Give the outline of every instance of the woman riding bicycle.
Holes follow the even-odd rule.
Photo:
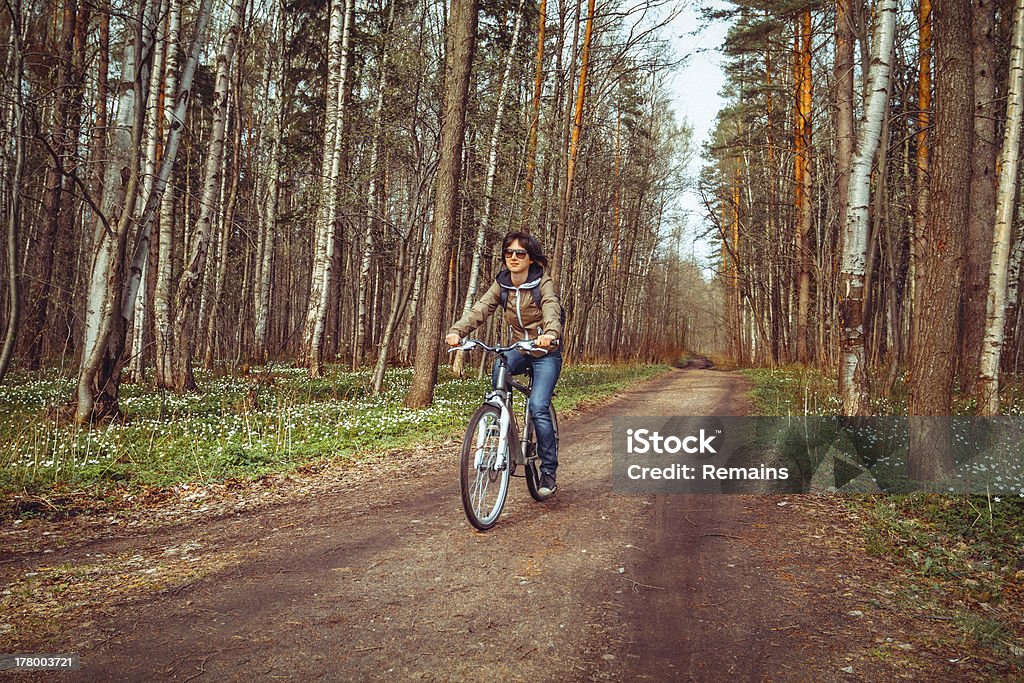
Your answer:
[[[534,340],[542,356],[523,355],[518,351],[506,351],[505,358],[511,374],[520,374],[532,367],[532,387],[528,404],[537,435],[537,449],[541,462],[541,479],[538,494],[547,497],[556,491],[557,442],[550,409],[552,396],[562,365],[561,351],[554,343],[562,334],[561,307],[552,279],[543,272],[548,263],[535,237],[522,232],[511,232],[503,238],[502,248],[506,268],[499,272],[493,284],[467,313],[449,329],[445,341],[450,346],[459,346],[463,337],[481,325],[499,305],[504,307],[506,320],[516,340]],[[492,381],[497,382],[497,360],[492,375]]]

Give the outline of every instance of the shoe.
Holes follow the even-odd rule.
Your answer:
[[[540,485],[537,492],[541,497],[546,497],[551,495],[557,491],[557,485],[554,476],[549,474],[543,474],[541,478]]]

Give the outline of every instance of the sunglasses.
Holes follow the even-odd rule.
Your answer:
[[[506,258],[510,258],[514,257],[519,258],[524,258],[528,256],[528,251],[524,249],[506,249],[504,253]]]

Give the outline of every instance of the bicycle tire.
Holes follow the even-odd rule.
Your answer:
[[[539,494],[541,472],[540,471],[540,460],[539,455],[526,459],[525,469],[527,488],[532,498],[536,501],[541,502],[548,498]],[[530,436],[528,448],[534,453],[536,453],[536,431],[531,415]],[[556,448],[558,441],[558,424],[556,412],[552,404],[550,411],[555,434]]]
[[[494,471],[493,466],[498,455],[497,446],[499,438],[501,411],[494,406],[485,404],[477,410],[470,420],[463,442],[460,457],[460,483],[462,504],[468,521],[478,530],[485,531],[491,528],[497,523],[507,496],[511,469],[508,456],[504,467]],[[477,448],[482,449],[482,461],[480,469],[476,467]]]

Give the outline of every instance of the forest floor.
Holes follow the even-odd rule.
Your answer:
[[[1017,631],[998,636],[1009,650],[986,647],[964,627],[964,616],[930,584],[894,560],[867,552],[863,513],[836,496],[623,495],[612,492],[610,420],[621,415],[749,414],[749,380],[735,372],[673,370],[580,413],[560,424],[560,491],[546,503],[535,503],[517,478],[499,524],[487,534],[474,531],[463,518],[456,475],[457,444],[395,453],[360,463],[323,464],[252,482],[181,487],[132,504],[131,510],[3,521],[0,531],[0,653],[78,653],[82,668],[60,680],[424,679],[571,680],[1006,680],[1024,675]],[[54,679],[57,673],[19,673],[17,680]],[[1019,603],[999,607],[1021,613]]]

